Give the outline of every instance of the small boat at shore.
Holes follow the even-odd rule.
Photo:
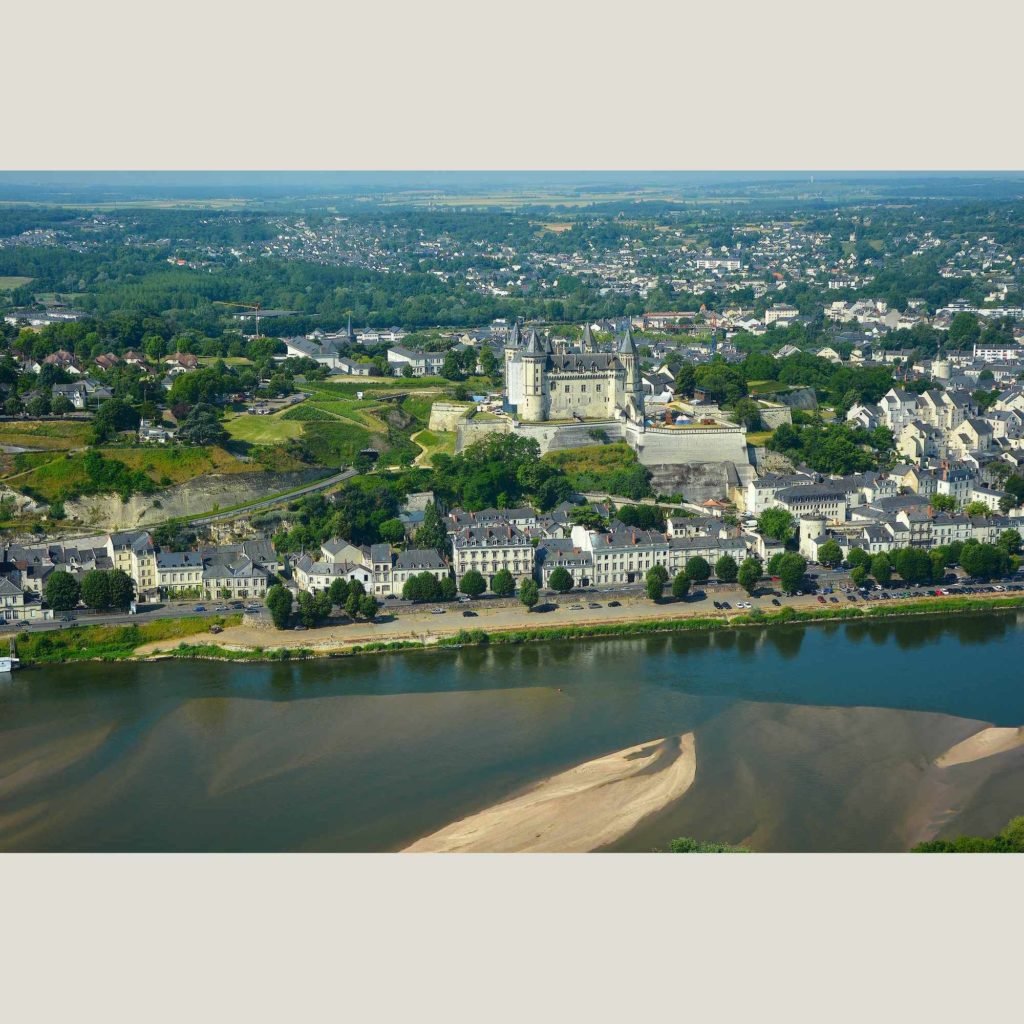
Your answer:
[[[9,675],[15,670],[20,667],[20,661],[17,655],[14,639],[12,638],[10,642],[9,653],[6,655],[0,655],[0,681],[4,675]]]

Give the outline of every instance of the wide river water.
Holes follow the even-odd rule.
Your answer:
[[[923,838],[962,832],[993,833],[1024,809],[1024,746],[946,769],[933,764],[944,751],[987,726],[1024,726],[1023,616],[1010,612],[917,619],[403,654],[268,665],[185,662],[86,664],[21,671],[0,688],[0,851],[392,851],[578,764],[654,739],[693,732],[698,767],[685,796],[647,818],[608,848],[647,851],[681,835],[739,843],[764,851],[903,850]]]

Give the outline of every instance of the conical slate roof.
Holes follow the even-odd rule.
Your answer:
[[[621,337],[618,344],[617,349],[618,353],[637,355],[637,351],[632,334],[631,329],[628,325],[625,332]]]
[[[518,320],[516,320],[513,325],[506,343],[506,347],[511,348],[519,348],[521,343],[521,334]]]
[[[525,344],[522,350],[524,354],[531,355],[540,355],[545,354],[545,349],[544,345],[535,329],[531,328],[527,334]]]
[[[594,347],[594,341],[589,323],[584,326],[582,340],[582,345],[583,351],[588,352],[593,351]]]

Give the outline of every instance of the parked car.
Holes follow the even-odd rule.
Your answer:
[[[608,607],[620,607],[621,603],[617,601],[612,601],[608,602]]]
[[[441,614],[445,614],[446,610],[442,608],[436,607],[431,609],[431,613],[436,615]]]
[[[602,607],[601,603],[595,602],[590,602],[587,606],[591,609],[598,609]]]
[[[204,605],[196,605],[193,610],[194,612],[198,613],[207,611]]]
[[[581,604],[574,604],[570,606],[570,610],[584,610],[584,606]]]
[[[293,627],[293,631],[306,631],[307,627],[300,624]]]
[[[467,609],[462,612],[463,617],[477,617],[477,612]]]
[[[781,604],[780,600],[777,598],[772,598],[771,602],[773,606],[780,606]]]

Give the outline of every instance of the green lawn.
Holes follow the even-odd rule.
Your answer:
[[[285,419],[281,412],[270,415],[254,415],[247,413],[241,413],[229,420],[225,420],[224,425],[228,433],[233,439],[259,445],[273,445],[303,435],[303,424],[292,419]]]
[[[20,287],[30,284],[34,279],[30,277],[16,276],[0,276],[0,291],[12,291]]]

